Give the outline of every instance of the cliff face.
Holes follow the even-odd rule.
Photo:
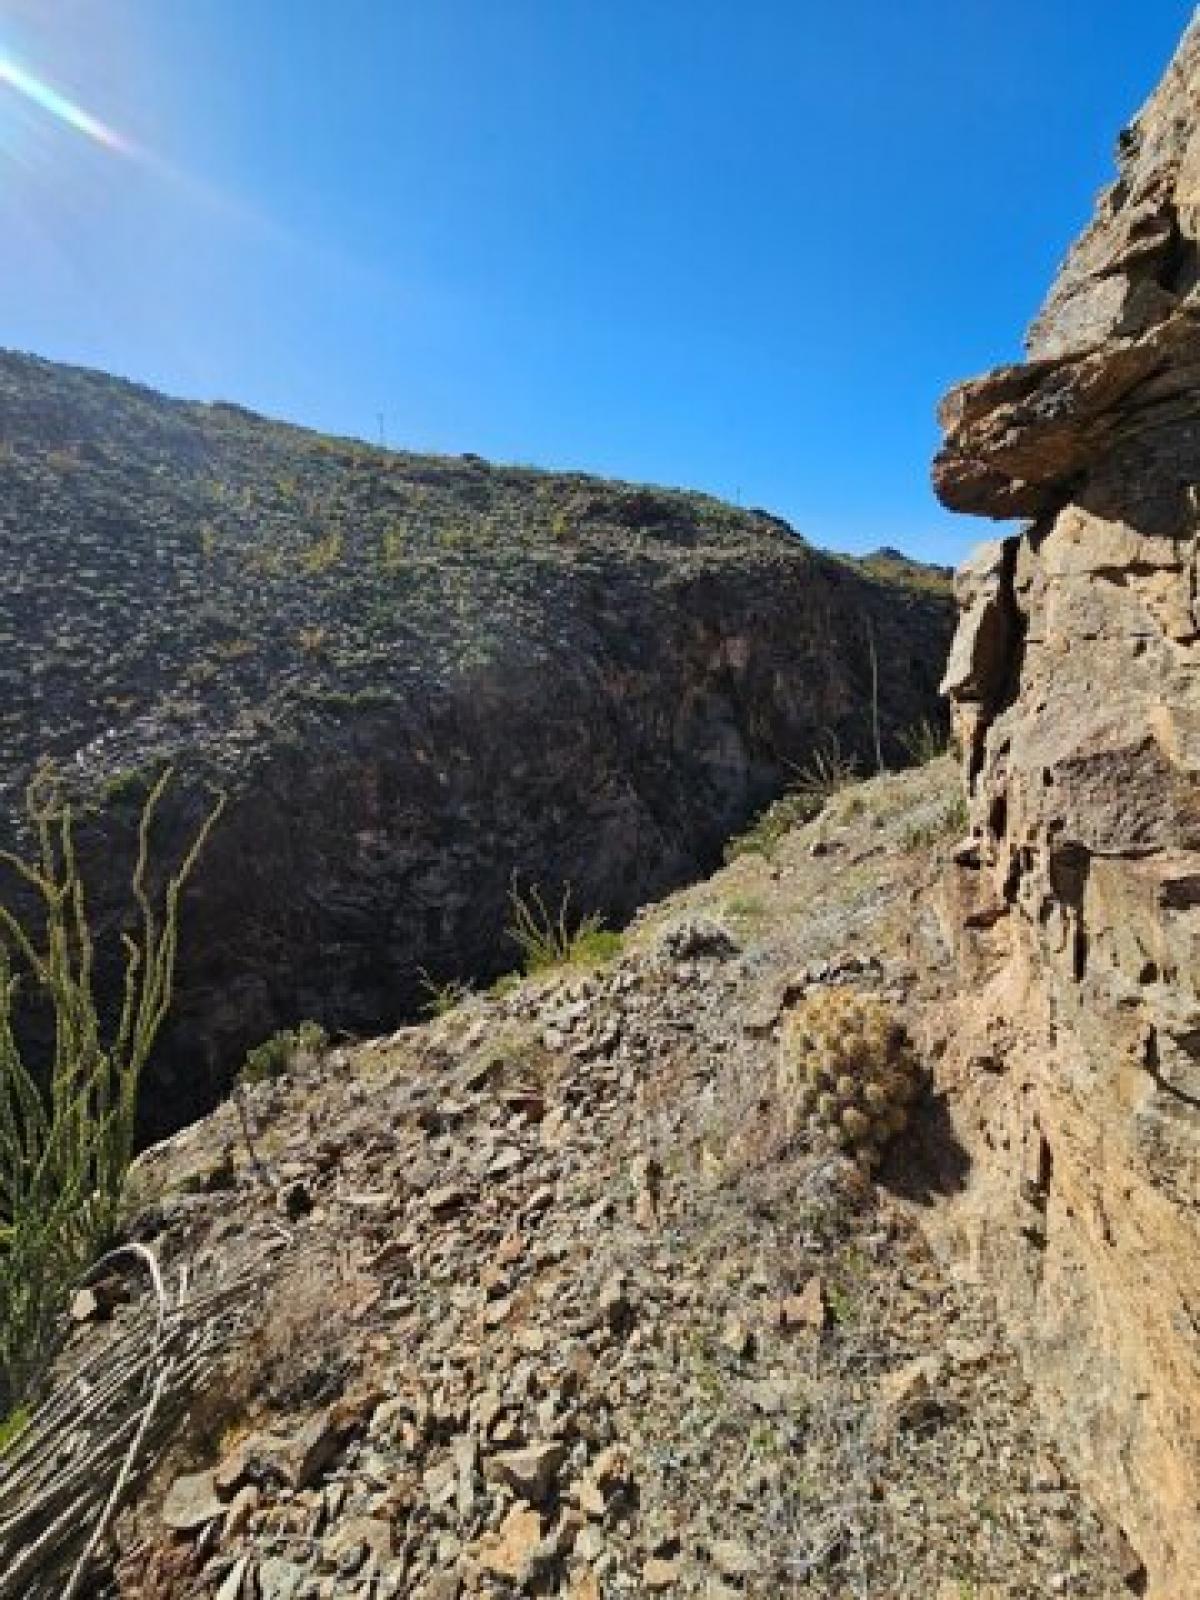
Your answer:
[[[961,385],[945,399],[934,483],[947,506],[988,516],[1032,518],[1019,535],[982,547],[957,578],[961,618],[946,677],[965,754],[974,841],[962,849],[944,902],[972,997],[962,1005],[945,1071],[976,1173],[957,1214],[960,1246],[1000,1289],[1036,1382],[1089,1486],[1128,1540],[1130,1585],[1173,1599],[1194,1591],[1200,1554],[1200,606],[1200,27],[1192,25],[1156,94],[1118,142],[1119,175],[1069,256],[1029,338],[1029,361]]]
[[[148,772],[173,759],[192,819],[209,781],[230,799],[185,902],[180,986],[146,1105],[148,1133],[164,1132],[209,1106],[252,1043],[305,1016],[363,1034],[392,1027],[422,1001],[421,974],[490,976],[515,963],[517,949],[504,939],[511,875],[616,922],[646,900],[714,865],[724,839],[779,790],[829,733],[869,767],[873,760],[871,644],[877,654],[884,753],[903,758],[897,735],[938,710],[936,681],[952,621],[941,576],[886,560],[855,565],[816,552],[777,519],[696,495],[450,458],[388,452],[279,425],[230,407],[187,405],[101,375],[0,354],[0,839],[15,826],[22,781],[40,756],[52,755],[94,807],[80,833],[95,911],[110,933],[126,905],[131,834]],[[166,821],[182,840],[189,817],[177,810]]]

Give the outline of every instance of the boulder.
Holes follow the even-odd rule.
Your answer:
[[[195,1532],[225,1513],[225,1504],[216,1491],[211,1470],[177,1477],[170,1486],[162,1507],[162,1520],[167,1527],[178,1532]]]
[[[491,1456],[485,1463],[484,1472],[486,1480],[505,1484],[523,1499],[536,1504],[547,1499],[556,1485],[558,1472],[566,1457],[566,1447],[558,1441],[535,1443],[526,1448],[504,1452]]]

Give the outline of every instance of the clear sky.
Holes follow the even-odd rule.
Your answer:
[[[889,543],[931,559],[956,560],[987,528],[940,512],[927,486],[935,400],[949,381],[1018,355],[1020,335],[1111,168],[1114,136],[1154,85],[1192,9],[1189,0],[0,0],[0,344],[119,372],[184,396],[227,399],[320,428],[378,438],[380,413],[388,443],[698,487],[781,513],[816,543],[858,551]]]

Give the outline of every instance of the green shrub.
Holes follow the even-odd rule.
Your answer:
[[[339,529],[330,529],[303,550],[300,557],[300,564],[303,571],[310,575],[316,575],[330,570],[341,561],[343,554],[343,535]]]
[[[789,792],[761,812],[749,828],[727,842],[724,849],[724,860],[729,863],[744,855],[757,854],[770,859],[781,841],[793,830],[812,820],[820,809],[806,796]]]
[[[132,801],[145,796],[153,785],[153,775],[145,769],[123,769],[113,774],[104,782],[101,792],[102,798],[105,803],[113,804]]]
[[[384,530],[380,539],[379,562],[381,569],[386,572],[393,572],[401,568],[404,563],[407,546],[409,542],[408,531],[404,523],[400,522]]]
[[[436,1018],[449,1014],[465,1001],[472,992],[470,984],[457,979],[438,982],[422,967],[419,974],[421,988],[426,997],[421,1008],[427,1016]]]
[[[540,890],[535,884],[523,895],[514,881],[509,893],[513,917],[506,934],[520,949],[523,970],[527,976],[560,965],[588,965],[610,960],[618,954],[622,946],[621,934],[604,928],[601,918],[589,913],[572,926],[569,909],[570,886],[565,887],[556,912],[548,907]]]
[[[924,765],[950,752],[952,748],[952,739],[949,726],[935,723],[926,717],[898,736],[900,743],[915,765]]]
[[[137,1091],[143,1067],[171,1004],[178,934],[178,900],[225,801],[219,797],[159,896],[149,886],[150,835],[156,812],[172,775],[168,768],[152,786],[142,810],[131,887],[140,925],[137,935],[124,934],[125,962],[123,1001],[115,1029],[106,1040],[93,988],[94,946],[74,844],[72,815],[49,772],[40,773],[27,790],[27,811],[36,847],[32,861],[0,850],[0,861],[23,882],[39,909],[34,927],[0,902],[0,1414],[21,1399],[40,1362],[69,1285],[108,1246],[115,1231],[133,1152]],[[14,1023],[19,984],[26,982],[54,1014],[54,1053],[43,1071],[25,1061]]]
[[[0,1456],[4,1455],[13,1444],[21,1437],[30,1422],[30,1413],[27,1407],[18,1406],[0,1421]]]
[[[799,769],[796,777],[783,796],[765,809],[745,831],[727,843],[724,852],[726,863],[746,854],[760,854],[770,859],[782,840],[795,829],[813,820],[833,797],[857,779],[857,763],[854,757],[843,757],[836,736],[830,735],[823,745],[816,748],[807,764]]]
[[[605,928],[595,918],[588,918],[573,936],[566,961],[579,965],[601,964],[614,959],[620,954],[623,947],[623,937],[618,931]]]
[[[281,1078],[300,1058],[320,1058],[328,1048],[329,1041],[327,1031],[317,1022],[307,1019],[294,1028],[279,1031],[248,1052],[238,1076],[242,1083],[256,1083]]]

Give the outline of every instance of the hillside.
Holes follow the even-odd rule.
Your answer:
[[[189,899],[178,1007],[149,1114],[159,1130],[207,1105],[253,1042],[307,1015],[361,1033],[396,1024],[421,1000],[421,968],[437,976],[494,974],[514,962],[503,938],[513,877],[614,920],[716,863],[723,841],[830,740],[865,766],[874,764],[874,657],[883,756],[906,759],[898,735],[940,714],[935,687],[951,624],[944,575],[893,563],[883,573],[812,550],[778,519],[691,494],[449,458],[389,452],[267,421],[233,406],[185,404],[105,376],[11,354],[0,357],[0,529],[7,577],[0,595],[0,763],[9,829],[23,782],[39,758],[53,756],[92,811],[83,835],[85,858],[100,874],[94,901],[107,925],[119,915],[132,819],[148,778],[167,759],[179,765],[177,830],[196,812],[206,784],[227,790],[231,803]]]
[[[312,1058],[247,1093],[253,1155],[231,1103],[140,1158],[130,1235],[154,1248],[172,1293],[187,1278],[189,1299],[169,1319],[169,1395],[157,1432],[165,1455],[118,1527],[101,1592],[132,1600],[285,1600],[555,1596],[575,1600],[662,1596],[923,1600],[1115,1600],[1125,1594],[1113,1534],[1084,1503],[1052,1435],[1043,1430],[988,1290],[931,1253],[922,1226],[971,1176],[940,1093],[929,1094],[872,1183],[788,1123],[793,1107],[776,1081],[781,1017],[838,992],[870,995],[905,1023],[931,1063],[942,1041],[951,967],[924,897],[961,824],[955,771],[946,761],[844,790],[818,820],[643,913],[615,962],[550,970],[506,993],[476,994],[438,1021]],[[88,1364],[102,1397],[85,1431],[98,1448],[122,1416],[144,1410],[146,1389],[107,1376],[146,1370],[154,1305],[133,1262],[130,1303],[75,1327],[63,1370]],[[0,1597],[59,1596],[63,1557],[93,1525],[102,1488],[76,1469],[57,1490],[86,1508],[57,1538],[58,1561],[28,1557],[55,1495],[35,1493],[38,1423],[9,1466],[28,1486],[0,1531]]]
[[[710,573],[769,567],[835,580],[838,570],[776,518],[697,495],[491,464],[477,457],[428,457],[384,450],[271,422],[235,406],[184,404],[102,374],[0,354],[0,478],[7,578],[0,599],[0,746],[9,783],[44,755],[78,758],[113,781],[196,739],[216,738],[226,759],[297,706],[338,710],[429,693],[461,677],[504,670],[513,651],[550,663],[560,645],[587,652],[589,632],[620,620],[626,585],[654,586]],[[945,573],[892,561],[886,575],[901,603],[926,580],[948,593]],[[914,654],[928,646],[938,611],[910,602]]]

